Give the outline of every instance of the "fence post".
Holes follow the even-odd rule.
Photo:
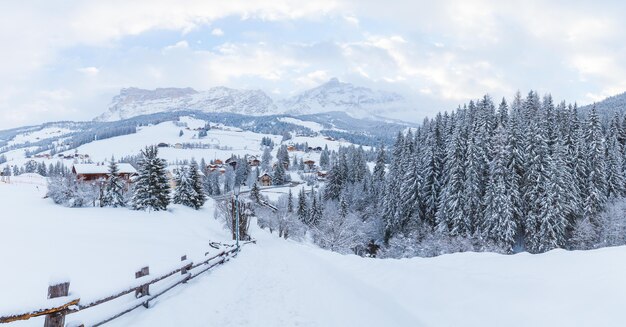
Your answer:
[[[181,268],[181,275],[183,275],[187,274],[188,271],[187,266],[185,266]],[[183,262],[187,260],[187,256],[186,255],[182,255],[184,256],[181,256],[181,262]],[[187,281],[188,280],[184,280],[183,283],[186,283]]]
[[[68,296],[70,282],[64,282],[57,284],[48,286],[48,299],[56,298],[66,296]],[[44,327],[63,327],[65,323],[65,311],[57,312],[46,315],[45,320]]]
[[[135,293],[136,298],[138,298],[149,295],[149,285],[146,285],[138,287]],[[135,273],[135,277],[138,278],[149,275],[149,267],[147,266],[140,269],[140,270]],[[147,301],[143,303],[143,307],[148,308],[148,301]]]

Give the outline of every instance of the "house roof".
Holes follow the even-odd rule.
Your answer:
[[[109,174],[109,165],[84,164],[75,164],[72,169],[78,174]],[[137,173],[136,169],[132,165],[128,163],[117,163],[118,169],[120,174],[133,174]]]

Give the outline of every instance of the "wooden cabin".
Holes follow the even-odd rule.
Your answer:
[[[262,186],[271,186],[272,184],[272,177],[267,173],[263,173],[258,179]]]
[[[261,162],[260,161],[256,156],[248,156],[248,162],[249,166],[253,166],[254,167],[259,166]]]
[[[297,150],[295,146],[291,145],[287,147],[287,150],[290,152],[296,151]]]
[[[315,168],[315,161],[308,159],[310,160],[307,160],[303,162],[305,165],[307,169],[312,170]]]
[[[108,164],[104,165],[92,164],[74,164],[72,168],[72,173],[77,176],[77,179],[83,181],[87,181],[104,180],[108,179],[109,173],[109,168]],[[118,163],[119,176],[123,180],[130,183],[131,179],[137,172],[135,168],[131,164],[127,163]]]

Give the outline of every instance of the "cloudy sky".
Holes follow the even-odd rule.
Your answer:
[[[220,85],[238,88],[259,88],[276,97],[285,97],[336,77],[343,81],[379,89],[397,91],[411,100],[415,109],[405,119],[416,120],[488,93],[495,97],[512,96],[515,91],[535,89],[542,93],[551,92],[555,98],[586,104],[626,90],[626,21],[623,17],[626,7],[618,1],[412,1],[325,0],[305,1],[272,0],[266,1],[210,0],[63,1],[35,0],[0,3],[0,114],[0,129],[53,120],[88,120],[106,110],[111,98],[123,87],[193,87],[200,90]]]

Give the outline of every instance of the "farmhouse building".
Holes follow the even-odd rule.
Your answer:
[[[72,168],[72,173],[76,175],[78,179],[83,181],[106,180],[109,174],[109,165],[87,164],[75,164]],[[136,169],[132,165],[128,163],[118,163],[119,176],[127,182],[130,182],[131,177],[137,173]]]
[[[267,173],[263,173],[259,178],[259,180],[262,186],[271,186],[272,184],[272,177]]]

